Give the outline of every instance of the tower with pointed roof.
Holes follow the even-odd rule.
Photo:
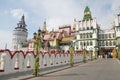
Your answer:
[[[47,32],[46,23],[46,21],[44,21],[43,25],[41,30],[43,31],[41,32]]]
[[[20,47],[24,47],[27,46],[27,42],[28,32],[26,31],[28,31],[26,27],[27,26],[25,22],[25,21],[24,17],[25,19],[24,15],[20,18],[22,19],[18,22],[16,27],[14,28],[13,33],[12,43],[13,47],[14,50],[20,48]]]
[[[96,19],[97,18],[92,18],[90,9],[87,5],[84,10],[84,15],[82,20],[74,22],[76,23],[76,39],[77,41],[75,43],[75,50],[83,50],[81,49],[86,48],[86,50],[88,50],[92,48],[92,50],[93,48],[95,52],[94,46],[98,46],[97,40],[98,38],[98,25]]]
[[[84,15],[83,20],[87,20],[92,19],[91,12],[88,6],[87,5],[84,11]]]

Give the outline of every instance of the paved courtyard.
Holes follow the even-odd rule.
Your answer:
[[[28,79],[31,80],[120,80],[120,62],[116,59],[99,59],[97,60],[83,64],[81,64],[72,68],[67,69],[53,73],[44,75],[39,77]]]

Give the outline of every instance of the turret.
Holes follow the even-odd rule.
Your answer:
[[[21,47],[26,47],[27,45],[27,40],[28,34],[26,26],[27,26],[25,22],[24,15],[20,18],[22,19],[17,23],[17,27],[15,27],[15,29],[13,31],[13,37],[12,41],[13,49],[17,49]]]

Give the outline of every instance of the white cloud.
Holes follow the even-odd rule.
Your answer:
[[[81,12],[83,15],[82,9],[79,9],[82,7],[78,6],[80,7],[77,6],[75,1],[73,0],[32,0],[30,4],[29,1],[30,0],[24,0],[23,3],[29,7],[29,9],[30,7],[32,11],[38,15],[36,16],[41,16],[43,17],[44,15],[44,19],[46,18],[48,26],[48,29],[52,30],[50,29],[54,28],[56,29],[60,26],[66,24],[72,24],[74,19],[75,18],[79,18],[80,20],[81,14],[80,16]]]
[[[13,15],[12,16],[18,19],[20,19],[23,14],[27,17],[28,17],[28,13],[22,9],[13,9],[9,12]]]
[[[4,30],[0,30],[0,35],[1,33],[0,38],[1,38],[0,41],[0,49],[4,49],[6,44],[7,44],[7,48],[9,48],[9,50],[12,46],[12,36],[11,32]]]

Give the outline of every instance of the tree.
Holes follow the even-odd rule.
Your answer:
[[[70,66],[73,67],[74,59],[74,54],[73,56],[74,52],[74,47],[71,45],[69,49],[70,53]]]
[[[34,72],[35,76],[38,76],[39,68],[39,59],[40,49],[42,45],[42,39],[40,33],[40,32],[39,30],[37,35],[37,33],[34,33],[34,46],[36,54],[35,58],[34,67]]]

